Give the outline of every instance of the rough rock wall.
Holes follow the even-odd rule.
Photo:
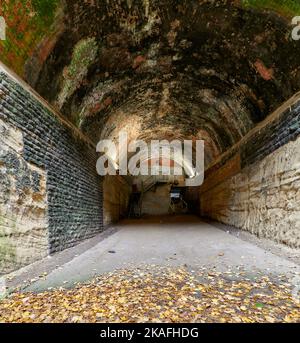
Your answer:
[[[45,171],[25,161],[22,155],[24,147],[22,133],[20,130],[14,128],[0,119],[0,273],[5,273],[29,263],[34,259],[40,259],[44,257],[48,254],[48,233],[47,210],[46,177]]]
[[[246,168],[237,175],[222,183],[203,195],[201,200],[202,208],[202,212],[206,215],[224,223],[232,225],[255,234],[261,237],[265,237],[276,241],[281,242],[293,247],[300,247],[300,138],[295,142],[291,142],[270,155],[260,162],[256,163],[251,166]]]
[[[131,189],[127,183],[122,177],[114,176],[105,176],[103,184],[103,207],[104,225],[107,225],[118,222],[120,219],[126,217],[128,210],[129,200]]]
[[[257,0],[184,0],[180,1],[140,0],[84,0],[5,0],[0,8],[0,13],[7,22],[7,39],[0,42],[0,59],[13,69],[96,143],[102,138],[116,138],[119,128],[127,129],[132,139],[204,139],[206,143],[206,164],[210,163],[238,141],[284,101],[300,89],[299,43],[291,39],[291,19],[300,12],[299,0]]]
[[[255,234],[261,237],[266,237],[293,247],[300,247],[300,119],[300,105],[299,101],[283,110],[279,115],[272,116],[269,121],[246,139],[240,147],[236,147],[225,159],[225,164],[217,169],[212,167],[204,184],[200,189],[201,214],[227,224],[232,225]]]
[[[82,240],[92,236],[103,229],[102,190],[102,179],[96,174],[96,152],[82,137],[61,121],[50,109],[4,71],[0,71],[0,123],[1,135],[0,158],[1,187],[0,192],[0,249],[1,265],[0,272],[6,272],[39,259],[47,254],[62,250],[73,245]]]

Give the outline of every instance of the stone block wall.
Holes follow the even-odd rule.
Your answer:
[[[94,147],[70,125],[65,122],[44,103],[37,98],[34,94],[17,80],[6,72],[0,69],[0,273],[7,273],[50,254],[72,246],[81,241],[94,235],[103,230],[103,203],[102,180],[97,174],[96,169],[97,156]]]
[[[206,171],[206,179],[200,190],[200,203],[202,215],[242,229],[263,237],[295,247],[300,248],[300,100],[295,100],[286,104],[246,137],[240,144],[232,148],[230,152],[221,157],[217,164]]]
[[[123,177],[119,176],[111,176],[107,175],[104,179],[103,184],[103,191],[104,197],[103,201],[104,221],[104,225],[109,225],[117,222],[121,219],[126,217],[128,214],[129,201],[131,190],[130,186]]]

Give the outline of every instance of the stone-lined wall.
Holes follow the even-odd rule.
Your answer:
[[[120,176],[111,176],[107,175],[104,179],[103,184],[103,203],[104,221],[104,225],[107,225],[118,222],[120,219],[125,218],[128,214],[129,201],[131,190],[130,185]]]
[[[206,174],[206,179],[200,190],[201,214],[227,224],[232,225],[255,234],[281,242],[293,247],[300,247],[300,105],[300,101],[292,101],[291,104],[286,104],[283,109],[274,114],[260,127],[256,129],[239,145],[235,147],[214,166],[209,169]]]
[[[78,132],[65,122],[27,89],[12,77],[5,72],[0,70],[0,129],[1,133],[0,150],[0,273],[5,273],[28,264],[45,256],[72,246],[84,239],[91,237],[103,229],[103,208],[102,179],[97,175],[96,168],[97,155],[94,148]]]

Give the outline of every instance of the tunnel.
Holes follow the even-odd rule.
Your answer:
[[[297,1],[221,0],[159,0],[75,0],[11,1],[1,4],[0,17],[4,17],[6,37],[0,43],[0,274],[6,274],[75,245],[102,232],[124,218],[138,218],[194,214],[208,221],[212,220],[294,248],[300,248],[300,92],[300,29],[292,19],[300,14],[300,5]],[[96,148],[100,140],[109,140],[117,144],[121,132],[127,132],[128,143],[136,141],[204,141],[204,182],[194,187],[187,184],[190,175],[121,175],[118,169],[114,175],[101,176],[95,171],[99,153]],[[158,159],[158,168],[173,167],[179,162],[174,157],[168,160]]]

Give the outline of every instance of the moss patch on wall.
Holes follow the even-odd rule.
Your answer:
[[[58,97],[57,104],[60,109],[63,106],[67,98],[68,98],[73,94],[83,81],[87,74],[90,66],[96,59],[98,50],[98,46],[95,38],[88,38],[86,39],[80,40],[74,48],[70,65],[65,68],[63,75],[63,83],[61,91]]]
[[[23,68],[27,60],[33,53],[37,46],[45,36],[51,34],[51,27],[54,21],[56,12],[60,3],[60,0],[9,0],[1,3],[0,12],[0,16],[3,16],[6,22],[7,27],[6,32],[6,41],[0,41],[0,59],[17,73],[22,76],[24,72]]]
[[[55,13],[59,0],[32,0],[32,5],[38,15],[36,19],[41,21],[41,23],[46,24],[46,23],[50,24],[54,21]]]
[[[267,9],[272,10],[279,13],[280,14],[288,17],[292,17],[298,15],[300,15],[300,2],[296,0],[241,0],[243,6],[246,7],[250,7],[258,9]]]
[[[0,15],[5,18],[7,25],[7,37],[6,41],[0,41],[0,56],[1,60],[21,76],[24,76],[24,66],[27,61],[43,38],[51,36],[52,27],[59,9],[63,8],[63,0],[7,0],[1,2],[0,11]],[[272,10],[282,15],[290,18],[296,15],[300,15],[300,2],[297,0],[240,0],[241,6],[245,8],[251,8]],[[144,0],[143,4],[145,8],[145,13],[149,16],[149,1]],[[145,27],[152,27],[151,17]],[[116,16],[119,13],[115,12]]]

